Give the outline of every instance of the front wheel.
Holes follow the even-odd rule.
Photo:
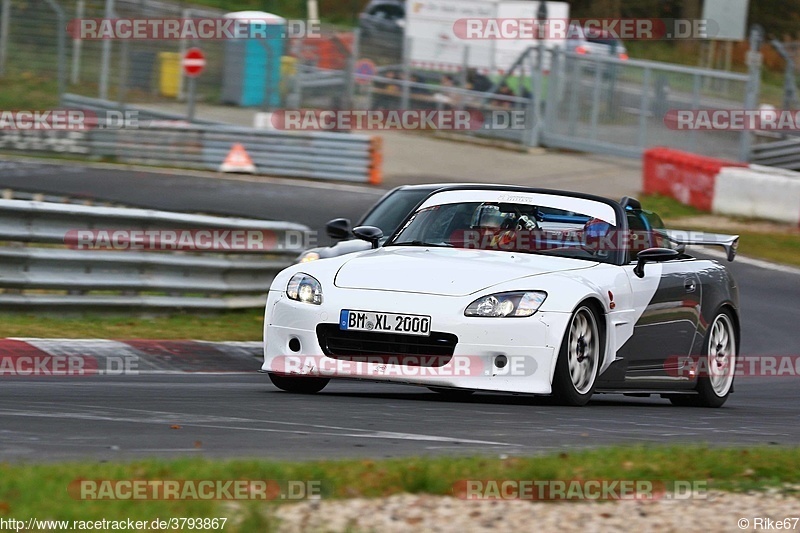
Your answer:
[[[602,357],[602,347],[597,316],[590,307],[583,305],[573,313],[563,340],[556,365],[553,381],[553,397],[558,404],[573,406],[584,406],[592,396]]]
[[[269,373],[270,379],[275,386],[281,390],[293,393],[306,394],[313,394],[319,392],[331,381],[327,378],[301,377],[296,377]]]
[[[705,363],[701,368],[696,389],[697,395],[674,396],[669,398],[673,405],[716,408],[722,406],[726,401],[731,391],[734,379],[737,350],[737,337],[733,319],[729,311],[721,311],[712,322],[706,334],[704,345],[704,351]]]

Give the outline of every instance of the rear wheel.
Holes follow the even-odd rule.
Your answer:
[[[714,408],[722,406],[726,401],[731,391],[734,379],[737,352],[736,331],[731,313],[727,311],[721,311],[712,322],[706,334],[704,345],[704,352],[705,360],[701,368],[695,395],[674,396],[669,398],[673,405],[682,406],[709,407]]]
[[[306,394],[311,394],[319,392],[331,381],[327,378],[299,377],[288,376],[271,373],[269,375],[270,379],[275,386],[281,390],[293,393]]]
[[[583,305],[573,313],[563,340],[556,366],[553,382],[553,398],[560,405],[580,406],[585,405],[590,399],[593,393],[596,380],[601,361],[602,349],[600,330],[596,314],[590,307]]]

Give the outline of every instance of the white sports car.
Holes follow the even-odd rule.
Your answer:
[[[442,393],[463,394],[482,391],[551,395],[562,404],[584,405],[594,393],[660,394],[678,405],[721,406],[732,390],[739,343],[738,290],[728,270],[716,261],[694,258],[685,253],[686,244],[722,245],[733,261],[738,236],[684,234],[664,229],[660,218],[629,197],[617,202],[588,195],[517,187],[463,185],[433,191],[382,245],[382,230],[367,225],[353,229],[354,236],[372,243],[374,249],[288,267],[275,277],[266,302],[264,339],[265,359],[262,369],[280,390],[308,393],[318,392],[334,377],[422,385]]]

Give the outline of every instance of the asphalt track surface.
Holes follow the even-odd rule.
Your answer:
[[[304,181],[241,176],[223,180],[214,178],[210,173],[183,174],[179,171],[152,172],[137,170],[105,169],[74,164],[66,165],[28,160],[4,160],[0,156],[0,188],[117,202],[128,206],[286,221],[304,224],[320,232],[328,220],[338,217],[347,217],[355,220],[386,191],[378,188]]]
[[[279,392],[265,376],[255,373],[259,362],[253,357],[253,371],[215,375],[183,374],[72,378],[17,378],[0,380],[0,461],[43,461],[67,458],[116,459],[146,456],[201,455],[220,457],[245,456],[287,459],[472,454],[529,454],[618,443],[707,443],[711,445],[796,445],[800,440],[800,375],[737,379],[734,393],[722,409],[677,408],[662,399],[598,396],[585,408],[554,407],[539,398],[505,395],[478,394],[466,400],[448,400],[421,388],[356,382],[333,382],[317,396],[302,396]],[[356,218],[378,195],[372,192],[277,183],[223,182],[149,173],[126,177],[124,172],[55,170],[43,164],[39,172],[0,172],[0,186],[64,194],[92,191],[95,196],[149,207],[214,212],[292,220],[318,227],[335,214]],[[800,277],[796,272],[768,269],[739,260],[730,266],[740,285],[743,326],[743,356],[799,355]]]

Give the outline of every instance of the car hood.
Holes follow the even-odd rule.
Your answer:
[[[371,253],[359,254],[343,263],[335,277],[335,285],[341,288],[423,293],[450,296],[465,296],[505,282],[551,273],[591,268],[597,264],[589,261],[532,254],[492,251],[415,247],[390,247],[378,249]],[[532,286],[520,286],[520,289],[536,289]]]

